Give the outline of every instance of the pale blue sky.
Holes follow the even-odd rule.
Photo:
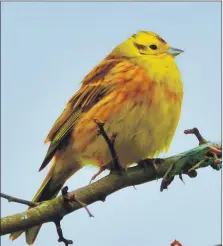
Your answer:
[[[48,170],[37,172],[48,147],[42,142],[56,119],[63,109],[67,101],[79,88],[81,79],[118,44],[137,31],[143,29],[158,32],[171,46],[186,50],[176,60],[183,77],[185,94],[181,119],[175,137],[168,155],[174,154],[195,147],[198,141],[192,136],[184,136],[183,130],[197,126],[207,139],[219,142],[221,134],[221,48],[220,3],[160,3],[138,3],[104,2],[93,3],[86,2],[82,3],[2,3],[2,50],[1,105],[2,129],[1,184],[2,192],[30,200],[41,183]],[[208,168],[200,170],[196,179],[185,178],[186,186],[177,177],[168,190],[162,193],[159,192],[160,181],[144,184],[137,187],[137,191],[131,187],[118,192],[110,196],[105,203],[97,202],[89,207],[95,218],[89,218],[84,210],[80,210],[64,218],[62,222],[65,237],[73,239],[74,245],[83,246],[87,245],[110,246],[125,244],[131,246],[168,246],[176,238],[185,246],[210,246],[221,242],[221,226],[220,193],[221,173]],[[35,245],[40,246],[45,245],[50,246],[57,245],[57,236],[53,223],[43,226]],[[86,185],[96,169],[86,167],[68,181],[67,185],[72,189]],[[2,201],[2,216],[13,214],[24,210],[26,206]],[[25,245],[23,236],[14,242],[9,241],[8,236],[4,236],[1,244],[5,246],[20,246]]]

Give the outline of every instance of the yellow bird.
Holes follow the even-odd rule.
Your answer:
[[[81,87],[68,102],[64,110],[53,126],[47,137],[45,142],[51,142],[48,151],[40,169],[41,170],[53,159],[51,167],[45,179],[36,194],[33,200],[37,202],[52,199],[57,195],[67,179],[88,163],[99,167],[99,171],[93,178],[106,168],[111,161],[111,154],[103,137],[97,134],[97,126],[93,119],[106,123],[104,128],[109,137],[113,132],[117,133],[115,147],[122,169],[144,158],[157,156],[161,152],[167,151],[173,138],[180,117],[183,94],[183,88],[180,73],[174,60],[175,57],[184,51],[173,48],[158,35],[152,32],[140,31],[119,45],[83,79]],[[26,240],[29,245],[33,244],[41,226],[36,226],[26,231]],[[10,238],[14,240],[24,232],[20,231],[11,234]]]

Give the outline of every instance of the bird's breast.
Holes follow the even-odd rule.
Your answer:
[[[90,110],[80,121],[75,129],[74,142],[74,146],[80,157],[83,161],[97,165],[105,165],[111,160],[111,156],[109,150],[105,141],[101,135],[97,136],[97,127],[92,120],[96,119],[105,123],[104,127],[107,134],[111,136],[113,132],[117,133],[115,144],[115,148],[122,166],[126,166],[138,161],[143,158],[154,156],[163,151],[167,150],[173,137],[179,119],[181,108],[182,93],[168,89],[168,85],[140,80],[134,84],[129,84],[108,95],[107,99],[101,102],[95,107]]]

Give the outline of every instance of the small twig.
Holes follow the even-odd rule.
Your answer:
[[[196,128],[190,129],[188,129],[183,132],[186,134],[194,134],[197,138],[199,142],[199,145],[207,143],[207,140],[204,139],[200,133],[198,129],[199,128],[194,127]]]
[[[69,244],[73,244],[73,241],[71,240],[66,239],[63,237],[63,233],[60,222],[62,220],[58,219],[55,221],[54,222],[56,226],[57,233],[59,237],[58,242],[64,242],[65,246],[68,246]]]
[[[64,186],[66,187],[62,188],[61,193],[62,191],[62,195],[64,199],[64,201],[69,202],[69,201],[72,202],[72,201],[76,202],[82,207],[85,209],[89,216],[90,217],[94,217],[94,216],[90,211],[85,203],[84,203],[79,200],[78,199],[75,195],[76,194],[69,195],[68,192],[68,186]]]
[[[21,199],[7,195],[3,193],[0,193],[0,197],[4,198],[8,200],[8,202],[14,202],[30,206],[30,207],[34,207],[40,204],[36,202],[32,202],[27,200]]]
[[[113,168],[117,170],[120,170],[121,168],[118,158],[118,157],[115,150],[114,145],[117,134],[118,133],[113,133],[110,139],[104,129],[104,123],[100,122],[96,119],[94,119],[94,121],[97,125],[99,129],[99,134],[101,134],[105,140],[107,144],[111,154],[112,158],[112,160]]]
[[[85,209],[89,216],[90,217],[94,217],[94,216],[90,211],[87,206],[88,205],[84,203],[79,200],[78,200],[76,196],[74,196],[74,200],[81,206]]]
[[[86,204],[80,201],[76,198],[75,194],[71,194],[71,196],[68,192],[68,186],[65,186],[61,191],[65,203],[71,202],[73,201],[78,203],[81,207],[84,207],[90,217],[94,217],[93,216],[88,209]],[[60,222],[61,222],[62,219],[57,218],[54,222],[56,226],[57,233],[59,237],[58,242],[64,242],[65,246],[68,246],[69,244],[73,244],[73,241],[64,238],[63,233]]]

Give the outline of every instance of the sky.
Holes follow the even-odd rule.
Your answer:
[[[23,3],[2,3],[1,32],[1,189],[4,193],[24,199],[31,200],[46,174],[48,167],[39,173],[38,170],[47,150],[47,145],[42,144],[52,125],[64,108],[67,101],[79,89],[82,78],[117,45],[139,30],[148,30],[158,33],[173,47],[184,49],[184,53],[177,57],[176,61],[181,72],[184,85],[184,98],[181,118],[169,152],[161,157],[170,156],[194,148],[198,143],[193,135],[184,135],[183,130],[197,126],[206,139],[219,142],[221,138],[221,8],[218,2],[181,2],[177,3],[147,2],[142,3],[126,2],[101,2]],[[130,245],[169,246],[175,238],[185,246],[210,246],[221,243],[221,173],[208,167],[198,171],[198,176],[194,179],[185,176],[185,185],[177,177],[167,191],[161,193],[159,189],[161,180],[137,186],[137,190],[131,187],[124,189],[109,196],[105,203],[97,202],[89,206],[95,218],[89,218],[83,208],[65,217],[62,222],[65,237],[74,241],[74,245],[83,246],[91,244],[99,246]],[[53,246],[57,245],[57,235],[53,222],[43,225],[35,245],[40,246],[44,245]],[[81,170],[66,183],[72,190],[87,185],[91,176],[98,170],[88,167]],[[24,211],[26,206],[1,200],[1,217]],[[1,238],[3,246],[25,246],[24,235],[12,243],[6,235]]]

